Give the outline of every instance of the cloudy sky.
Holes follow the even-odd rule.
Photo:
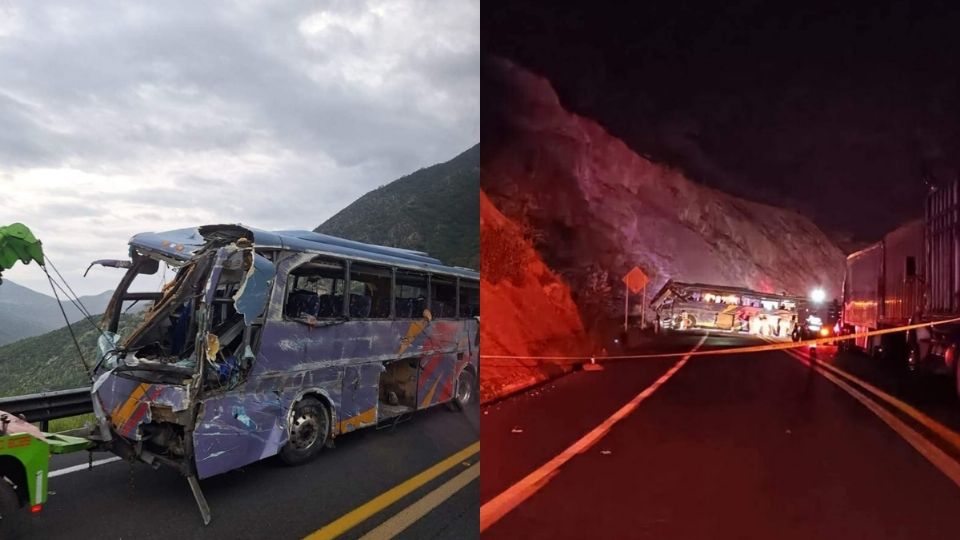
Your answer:
[[[239,222],[266,228],[313,228],[369,190],[421,168],[451,158],[479,141],[479,0],[279,2],[83,2],[0,2],[0,224],[22,221],[43,241],[47,253],[79,294],[93,294],[115,287],[120,270],[96,269],[86,278],[80,277],[90,260],[126,257],[126,240],[136,232],[165,230],[206,223]],[[4,273],[4,278],[49,294],[49,286],[38,267],[20,265]]]

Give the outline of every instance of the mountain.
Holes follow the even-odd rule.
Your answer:
[[[480,220],[483,258],[481,262],[481,304],[486,315],[481,326],[481,340],[486,355],[524,356],[578,355],[587,353],[587,340],[581,320],[566,283],[546,266],[525,236],[523,229],[502,215],[481,190],[480,197]],[[480,373],[480,394],[483,401],[491,400],[516,389],[529,386],[572,368],[572,364],[562,362],[546,363],[491,359],[485,361]]]
[[[425,251],[449,265],[479,268],[479,219],[480,145],[478,144],[449,161],[418,170],[366,194],[317,227],[314,231],[354,240],[395,247]]]
[[[54,297],[39,293],[5,279],[0,286],[0,345],[43,333],[64,326],[63,316]],[[99,314],[104,311],[112,295],[112,291],[105,291],[97,295],[82,296],[78,299],[90,314]],[[62,301],[69,322],[76,322],[84,316],[70,301]]]
[[[90,382],[80,362],[75,345],[66,326],[56,330],[0,346],[0,397],[10,396],[80,387]],[[93,323],[99,323],[99,316],[74,322],[71,326],[83,351],[85,362],[91,367],[95,361],[96,340],[100,334]],[[144,312],[134,314],[125,314],[121,316],[120,331],[121,335],[128,335],[132,327],[143,320]]]
[[[482,130],[484,144],[482,160],[484,191],[503,214],[526,229],[545,262],[568,282],[584,322],[622,314],[625,290],[620,278],[637,265],[649,276],[648,299],[669,279],[746,287],[762,291],[806,295],[811,288],[821,286],[833,297],[840,295],[845,255],[807,218],[791,210],[753,202],[701,185],[675,170],[637,154],[592,120],[566,111],[549,81],[507,61],[498,59],[484,74],[486,92],[491,91],[497,109],[485,109]]]

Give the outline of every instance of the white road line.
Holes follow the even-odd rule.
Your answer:
[[[960,485],[960,464],[950,456],[921,434],[909,426],[878,403],[833,374],[821,368],[818,362],[811,367],[821,375],[826,378],[845,391],[870,410],[914,448],[939,470],[959,487]],[[809,366],[810,362],[800,353],[792,351],[786,351],[788,355]]]
[[[651,395],[672,376],[687,363],[690,357],[689,353],[681,359],[650,386],[645,389],[603,422],[558,455],[480,507],[480,531],[482,532],[495,523],[547,484],[557,472],[559,468],[576,455],[585,451],[607,434],[613,425],[633,412],[641,402]],[[708,331],[690,352],[696,351],[710,335]]]
[[[444,484],[429,493],[408,507],[399,512],[363,536],[360,540],[385,540],[392,539],[474,480],[480,476],[480,464],[477,462]]]
[[[861,387],[870,394],[882,400],[913,419],[946,441],[956,449],[960,451],[960,434],[954,431],[905,402],[883,391],[860,378],[838,367],[827,362],[818,361],[816,363],[819,368],[824,368]],[[794,350],[790,352],[806,360],[810,359],[809,353]]]
[[[49,472],[48,477],[49,478],[55,477],[87,469],[91,465],[87,463],[80,464]],[[121,457],[113,457],[97,460],[92,462],[92,466],[98,466],[121,460]]]
[[[847,380],[860,386],[870,393],[899,410],[942,438],[958,450],[960,450],[960,435],[912,406],[892,396],[861,379],[829,363],[817,362],[818,367],[825,368]]]

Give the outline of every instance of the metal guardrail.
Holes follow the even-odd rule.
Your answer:
[[[41,430],[48,431],[48,421],[88,413],[93,411],[89,387],[79,388],[19,396],[0,398],[0,410],[22,416],[28,421],[41,423]]]

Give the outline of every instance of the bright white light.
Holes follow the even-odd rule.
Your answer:
[[[824,301],[826,296],[825,291],[821,288],[814,288],[810,293],[810,298],[814,303],[819,303]]]

